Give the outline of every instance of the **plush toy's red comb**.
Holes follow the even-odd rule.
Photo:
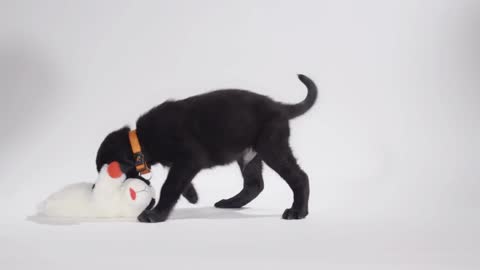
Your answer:
[[[120,168],[120,164],[117,162],[115,161],[111,163],[108,166],[107,170],[110,177],[116,179],[114,178],[118,178],[122,176],[122,172]]]

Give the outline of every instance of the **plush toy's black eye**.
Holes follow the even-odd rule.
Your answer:
[[[92,185],[92,191],[95,187],[95,184]]]

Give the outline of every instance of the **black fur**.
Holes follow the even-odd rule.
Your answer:
[[[140,117],[137,122],[137,133],[148,165],[159,163],[170,168],[167,178],[161,190],[158,204],[151,210],[144,211],[138,218],[140,222],[158,222],[165,221],[182,193],[188,199],[193,202],[199,200],[191,181],[200,170],[237,161],[241,169],[244,180],[244,187],[240,193],[229,199],[219,201],[214,206],[222,208],[236,208],[244,206],[256,197],[263,189],[262,162],[264,162],[281,176],[292,189],[294,200],[291,208],[284,210],[283,219],[301,219],[308,215],[309,183],[307,174],[299,167],[289,145],[289,120],[303,114],[313,106],[317,97],[317,89],[313,81],[303,75],[298,75],[299,79],[307,86],[308,94],[304,101],[293,105],[276,102],[268,97],[247,91],[234,89],[219,90],[177,101],[166,101]],[[106,163],[118,160],[129,178],[137,175],[133,166],[133,156],[128,139],[129,128],[125,127],[109,134],[99,148],[97,156],[97,169]],[[257,154],[250,162],[244,164],[243,156],[245,149],[253,149]]]

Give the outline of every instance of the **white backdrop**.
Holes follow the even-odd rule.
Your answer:
[[[310,217],[298,225],[279,223],[278,217],[291,202],[291,192],[285,183],[269,169],[265,169],[266,190],[248,207],[266,211],[271,217],[263,219],[231,220],[231,224],[202,220],[219,214],[208,207],[218,200],[233,195],[241,189],[242,181],[236,165],[202,172],[194,181],[200,196],[200,208],[196,213],[182,200],[179,205],[184,211],[181,221],[170,221],[183,226],[182,233],[193,227],[230,226],[234,228],[258,228],[272,224],[284,234],[301,230],[309,247],[319,246],[326,239],[322,252],[334,252],[324,263],[419,264],[435,267],[474,267],[479,250],[478,217],[480,182],[479,143],[480,91],[479,27],[480,5],[476,0],[373,1],[181,1],[0,1],[0,116],[2,129],[0,133],[1,217],[6,227],[3,243],[17,247],[7,254],[17,254],[44,230],[56,232],[56,228],[24,220],[34,212],[35,205],[48,194],[66,184],[96,178],[94,161],[97,148],[107,133],[126,124],[133,124],[140,114],[169,98],[180,99],[214,89],[230,87],[249,89],[283,102],[299,102],[307,92],[296,76],[297,72],[309,75],[319,86],[319,98],[315,107],[306,115],[291,122],[291,144],[300,163],[311,178]],[[344,245],[373,241],[372,257],[349,261],[330,247],[346,239],[347,234],[354,240]],[[289,254],[282,265],[297,265],[296,258],[303,257],[300,264],[319,265],[318,253]],[[151,235],[165,230],[174,239],[176,224],[149,228]],[[160,167],[154,169],[154,185],[159,188],[167,171]],[[377,251],[399,248],[399,257],[376,257]],[[428,251],[429,256],[410,256],[412,245]],[[91,232],[110,232],[88,224],[75,230]],[[32,260],[52,265],[51,257],[36,254]],[[321,234],[321,224],[341,229],[332,234]],[[11,255],[2,259],[16,267],[23,265]],[[215,237],[207,234],[208,240],[229,239],[230,232]],[[123,229],[143,231],[140,224],[131,224]],[[385,229],[373,240],[363,235],[375,235],[379,226]],[[456,230],[443,242],[437,237]],[[350,225],[343,229],[341,220],[347,220]],[[273,234],[265,237],[271,240],[281,236]],[[169,258],[180,256],[172,251]],[[397,234],[398,240],[387,238]]]

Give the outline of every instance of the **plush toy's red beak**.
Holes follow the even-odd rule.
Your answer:
[[[115,179],[121,177],[123,173],[122,172],[120,166],[121,165],[117,162],[115,161],[111,163],[108,166],[107,170],[110,177]]]
[[[136,193],[134,189],[130,188],[129,187],[130,195],[131,199],[134,200],[136,199]]]

